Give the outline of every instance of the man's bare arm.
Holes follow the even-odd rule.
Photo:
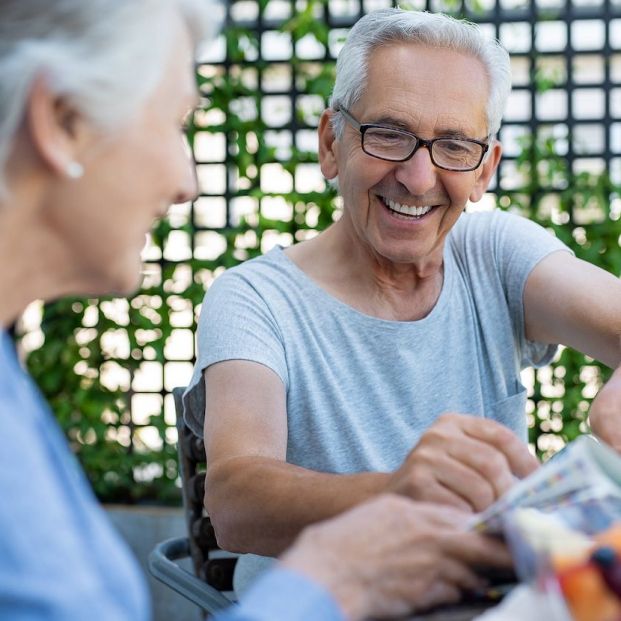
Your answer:
[[[561,343],[574,348],[600,361],[614,369],[621,365],[621,280],[605,271],[564,252],[556,252],[542,260],[535,268],[529,277],[525,289],[524,298],[526,333],[529,339],[550,343]],[[621,390],[619,378],[621,372],[618,368],[607,389],[595,399],[589,416],[592,429],[600,438],[621,452]]]
[[[524,303],[526,335],[528,339],[547,343],[567,345],[596,359],[615,369],[621,362],[621,280],[609,273],[564,251],[558,251],[544,258],[532,271],[527,280],[524,292]]]
[[[205,435],[208,466],[205,502],[214,524],[220,545],[225,549],[269,555],[278,554],[288,546],[306,525],[334,516],[382,492],[393,492],[418,500],[439,502],[471,512],[484,509],[512,485],[516,477],[524,476],[537,467],[537,462],[512,432],[495,421],[459,414],[445,415],[433,423],[396,472],[343,475],[320,473],[286,463],[287,429],[285,391],[281,381],[274,372],[259,364],[245,361],[228,361],[211,366],[206,373],[207,407],[205,425]]]
[[[245,361],[228,361],[211,366],[206,372],[206,393],[205,442],[208,467],[206,483],[205,503],[217,533],[219,544],[227,550],[272,555],[278,554],[288,547],[305,526],[333,516],[375,495],[384,489],[389,475],[377,473],[364,473],[353,475],[338,475],[315,472],[286,463],[287,421],[284,385],[273,371],[259,364]]]

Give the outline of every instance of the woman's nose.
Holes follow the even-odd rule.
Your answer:
[[[196,198],[198,191],[198,184],[195,164],[190,150],[189,146],[185,145],[181,156],[180,169],[177,190],[172,202],[176,204],[190,201]]]

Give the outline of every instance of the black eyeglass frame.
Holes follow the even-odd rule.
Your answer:
[[[337,107],[334,112],[341,113],[350,124],[361,133],[361,148],[367,155],[381,160],[395,162],[403,162],[411,159],[421,146],[428,149],[431,161],[437,167],[444,170],[455,172],[469,172],[477,169],[481,164],[488,150],[490,145],[486,142],[468,138],[454,138],[440,137],[428,140],[423,139],[417,136],[413,133],[399,128],[379,124],[367,123],[361,123],[351,115],[349,111],[342,107]],[[367,131],[373,128],[388,130],[413,138],[416,141],[412,150],[406,157],[400,158],[389,158],[376,155],[367,151],[364,142],[364,136]],[[458,140],[479,145],[482,149],[481,155],[478,163],[474,166],[466,168],[453,168],[441,165],[436,162],[433,155],[433,144],[443,140]]]

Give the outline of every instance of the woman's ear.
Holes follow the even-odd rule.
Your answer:
[[[63,98],[53,93],[43,77],[39,76],[34,82],[27,101],[25,119],[26,129],[35,151],[48,169],[55,174],[71,177],[79,176],[78,171],[80,155],[84,152],[85,126],[78,112]]]
[[[336,154],[337,143],[332,126],[332,117],[335,112],[331,109],[326,109],[321,116],[318,129],[319,146],[319,150],[318,154],[321,171],[324,177],[329,180],[336,178],[338,174],[338,166]]]
[[[502,155],[502,148],[498,140],[493,139],[490,144],[489,150],[480,167],[475,171],[476,179],[475,184],[469,197],[470,201],[475,202],[479,201],[487,190],[491,181],[492,177],[496,171]]]

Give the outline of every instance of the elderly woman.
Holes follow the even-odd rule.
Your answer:
[[[0,5],[0,364],[0,618],[12,620],[146,619],[151,615],[143,577],[96,502],[45,403],[19,364],[7,329],[31,301],[69,294],[127,293],[136,288],[145,233],[171,202],[188,201],[196,191],[194,173],[183,143],[182,121],[196,101],[193,73],[193,49],[208,31],[211,8],[204,0],[3,0]],[[307,530],[274,570],[224,619],[339,619],[401,613],[409,609],[458,598],[460,589],[476,587],[480,582],[469,566],[508,562],[506,550],[496,542],[462,532],[463,514],[387,495],[348,514]]]

